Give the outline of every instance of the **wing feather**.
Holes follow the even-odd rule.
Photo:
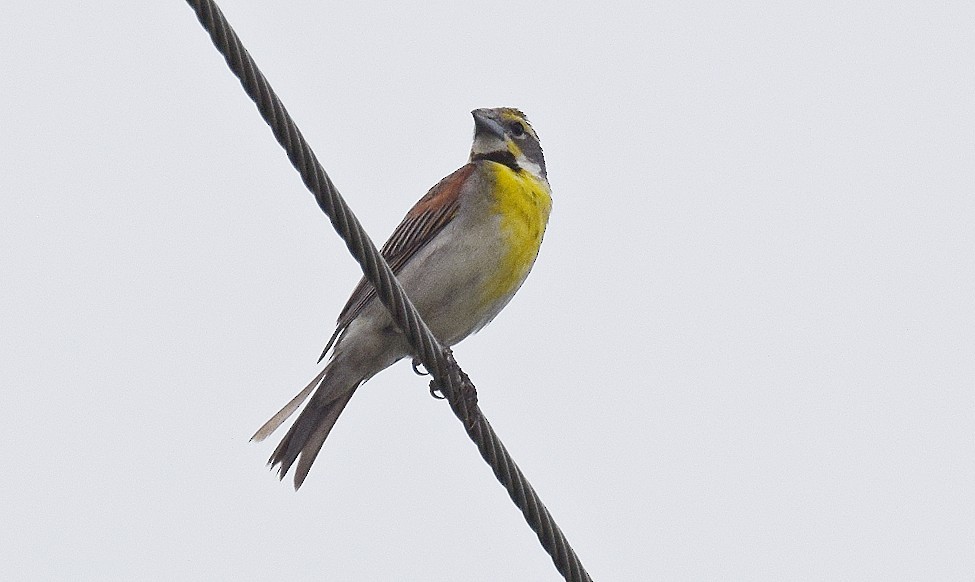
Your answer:
[[[381,252],[395,275],[431,240],[455,217],[460,205],[459,197],[462,186],[476,167],[472,164],[467,164],[443,179],[415,204],[382,247]],[[361,312],[376,295],[373,285],[363,278],[359,282],[338,318],[338,329],[329,344],[329,348],[334,340]]]

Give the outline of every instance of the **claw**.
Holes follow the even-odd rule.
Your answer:
[[[446,398],[439,386],[437,386],[435,382],[431,381],[429,390],[432,397],[436,399],[444,399]]]
[[[423,365],[421,361],[415,358],[414,358],[411,363],[413,371],[418,375],[423,376],[429,375],[429,372],[425,368],[422,370],[419,368]]]

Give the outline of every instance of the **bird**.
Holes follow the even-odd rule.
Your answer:
[[[551,211],[552,195],[539,138],[524,113],[514,107],[473,109],[474,134],[468,162],[433,186],[409,211],[383,246],[380,252],[436,338],[445,345],[453,346],[492,321],[520,288],[535,263]],[[250,440],[260,442],[273,434],[308,398],[308,402],[267,461],[282,481],[295,463],[294,486],[297,491],[302,485],[333,426],[358,387],[381,371],[413,353],[402,332],[378,298],[372,284],[362,278],[338,316],[336,328],[318,362],[331,350],[331,356],[319,374],[296,396],[256,432]]]

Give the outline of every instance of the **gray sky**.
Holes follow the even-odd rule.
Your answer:
[[[970,2],[734,3],[414,3],[224,2],[222,7],[364,224],[380,244],[416,199],[467,159],[474,107],[517,106],[526,111],[542,139],[554,193],[554,211],[536,268],[518,296],[489,328],[457,347],[458,359],[477,384],[483,409],[597,580],[971,580],[975,572],[975,199],[975,9]],[[0,160],[1,463],[6,469],[0,504],[0,574],[9,579],[559,580],[555,569],[448,409],[403,362],[370,381],[352,400],[299,494],[263,466],[275,443],[250,444],[249,435],[318,372],[315,361],[359,272],[352,261],[185,3],[171,2],[11,3],[0,20]]]

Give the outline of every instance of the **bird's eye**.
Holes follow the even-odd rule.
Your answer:
[[[514,121],[510,126],[510,130],[513,136],[517,137],[521,137],[525,134],[525,130],[524,125],[520,122]]]

